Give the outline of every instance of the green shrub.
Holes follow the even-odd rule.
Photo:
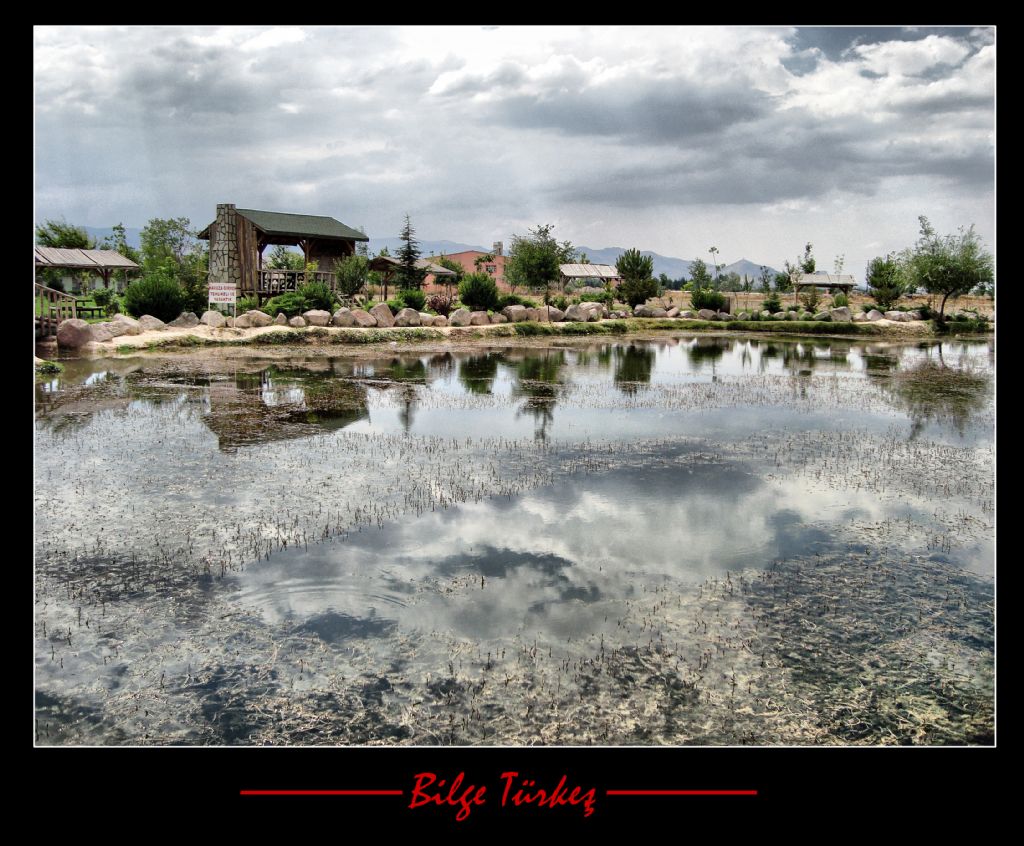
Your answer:
[[[303,297],[307,305],[305,310],[316,309],[333,312],[335,304],[335,297],[329,286],[321,282],[308,282],[297,289],[297,293]]]
[[[239,315],[251,310],[261,310],[257,297],[244,297],[236,300],[236,310]]]
[[[773,314],[777,313],[782,310],[781,300],[777,292],[773,292],[766,297],[763,302],[763,308]]]
[[[430,297],[426,304],[428,310],[440,315],[447,317],[453,309],[454,299],[447,293],[442,294],[436,294]]]
[[[579,298],[581,302],[598,302],[607,304],[610,309],[613,304],[615,298],[613,293],[609,291],[602,292],[588,293],[581,294]]]
[[[404,300],[396,297],[385,302],[386,304],[391,311],[392,315],[397,315],[397,313],[407,306]]]
[[[283,313],[290,318],[301,314],[309,309],[306,298],[300,293],[296,291],[289,291],[272,298],[265,303],[261,310],[274,318],[279,313]]]
[[[397,299],[404,302],[404,307],[408,307],[418,311],[423,311],[426,301],[426,296],[422,290],[409,289],[398,292]]]
[[[92,298],[96,305],[100,307],[105,307],[111,303],[114,300],[115,294],[114,290],[110,288],[100,288],[95,290],[94,290]]]
[[[477,272],[467,275],[459,285],[459,297],[463,305],[474,310],[491,310],[497,308],[499,297],[497,287],[492,277],[485,273]]]
[[[848,298],[845,294],[840,293],[833,296],[832,305],[833,308],[848,307],[849,303]]]
[[[708,288],[700,288],[691,292],[691,303],[693,308],[698,310],[703,309],[709,309],[717,312],[723,310],[727,303],[726,295]]]
[[[568,298],[563,295],[559,295],[553,299],[551,304],[560,310],[564,312],[568,308],[569,302]]]
[[[184,293],[180,284],[161,270],[136,280],[127,286],[123,299],[125,309],[130,315],[137,318],[147,314],[167,322],[174,320],[183,312],[186,302]]]

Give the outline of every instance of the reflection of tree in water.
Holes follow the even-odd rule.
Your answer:
[[[419,358],[408,359],[394,358],[380,371],[382,375],[397,381],[411,381],[427,383],[428,369],[425,363]]]
[[[879,378],[876,383],[880,386],[899,409],[905,411],[912,420],[911,439],[917,438],[928,423],[951,424],[962,437],[973,419],[984,411],[990,399],[991,381],[988,375],[963,368],[949,366],[939,361],[926,360],[916,365],[896,372],[887,378]]]
[[[649,384],[651,376],[651,372],[655,361],[655,351],[649,347],[632,345],[626,346],[616,346],[615,351],[615,364],[614,383],[619,390],[626,394],[636,394],[641,384]]]
[[[608,368],[611,364],[613,357],[615,347],[611,344],[602,344],[579,349],[576,352],[576,364],[581,367],[586,367],[593,364],[603,368]]]
[[[717,380],[717,375],[715,371],[715,365],[723,357],[724,353],[732,348],[732,340],[724,339],[705,337],[697,337],[694,342],[687,347],[687,358],[693,372],[700,372],[705,363],[710,363],[713,376]]]
[[[565,352],[561,350],[549,350],[539,354],[528,354],[515,363],[517,380],[514,395],[527,398],[521,410],[533,416],[535,423],[535,439],[545,441],[548,426],[553,421],[553,411],[557,398],[557,391],[560,372],[565,363]]]
[[[438,379],[443,378],[453,373],[455,369],[456,361],[451,352],[447,351],[443,353],[432,355],[427,362],[429,374],[431,379]]]
[[[498,366],[502,356],[498,353],[489,353],[482,355],[475,355],[467,357],[459,363],[459,381],[469,392],[477,394],[490,394],[497,374]]]

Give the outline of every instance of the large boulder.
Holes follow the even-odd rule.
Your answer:
[[[273,325],[284,326],[288,325],[288,318],[283,312],[279,312],[273,321]]]
[[[490,314],[490,320],[491,324],[503,324],[511,321],[503,314]]]
[[[589,314],[589,310],[585,309],[582,304],[570,304],[565,313],[565,320],[572,322],[584,322],[588,320]]]
[[[771,315],[771,319],[778,320],[782,321],[787,319],[787,312],[781,311]]]
[[[138,335],[143,331],[139,321],[125,314],[118,314],[113,317],[113,321],[122,324],[125,328],[125,334],[132,335]]]
[[[566,319],[565,312],[551,305],[550,309],[546,308],[545,311],[546,318],[550,318],[550,322],[561,322]]]
[[[242,328],[246,329],[252,327],[251,319],[248,314],[237,315],[232,324],[233,328]]]
[[[296,315],[288,320],[288,325],[294,328],[302,328],[306,326],[306,321],[304,317]]]
[[[852,314],[849,307],[832,308],[829,313],[830,313],[833,322],[852,322]]]
[[[521,305],[509,305],[502,309],[501,314],[505,316],[509,322],[521,322],[533,319],[528,313],[527,308]]]
[[[469,325],[490,325],[490,317],[486,311],[475,311],[470,314]]]
[[[713,320],[717,319],[717,314],[715,311],[708,309],[700,309],[697,313],[699,319],[704,320]]]
[[[813,315],[809,312],[805,311],[798,314],[798,319],[801,321],[810,321],[813,319]]]
[[[680,312],[679,317],[682,319],[696,319],[697,315],[694,311],[690,310],[684,310]]]
[[[893,310],[891,311],[887,311],[884,316],[886,320],[897,322],[906,322],[910,319],[906,313],[899,311]]]
[[[377,327],[391,327],[395,325],[395,321],[390,309],[385,303],[379,303],[371,309],[369,313],[375,318]]]
[[[269,315],[262,311],[254,309],[248,311],[244,314],[249,320],[251,326],[258,327],[272,326],[273,320]]]
[[[179,317],[169,323],[168,325],[175,328],[192,328],[199,325],[199,318],[192,312],[181,313]]]
[[[336,311],[332,318],[332,325],[340,327],[351,327],[355,325],[355,320],[350,309],[346,307],[342,307]]]
[[[432,325],[436,327],[444,327],[448,325],[448,318],[442,315],[437,315],[433,317]]]
[[[103,341],[129,334],[128,327],[122,323],[117,321],[108,321],[100,323],[93,324],[93,341]]]
[[[602,308],[593,308],[589,309],[586,309],[587,319],[590,322],[597,322],[603,319],[604,313]]]
[[[923,320],[923,316],[920,311],[915,310],[907,313],[910,320],[915,321]]]
[[[433,326],[433,321],[434,315],[424,312],[418,312],[421,326]]]
[[[401,309],[395,317],[394,325],[401,327],[417,327],[421,324],[419,313],[411,308],[407,307]]]
[[[744,311],[738,314],[735,319],[742,321],[746,321],[750,319],[750,314]]]
[[[150,315],[143,315],[137,320],[142,331],[156,331],[166,329],[166,324],[162,320]]]
[[[84,320],[76,318],[63,320],[58,326],[56,338],[59,346],[67,348],[78,348],[93,340],[91,326]]]
[[[449,316],[449,325],[454,326],[466,326],[470,325],[470,319],[471,315],[470,311],[464,308],[459,308]]]
[[[662,318],[667,317],[667,310],[659,306],[647,305],[642,306],[635,312],[636,316],[650,318]]]
[[[671,318],[675,318],[679,316],[680,312],[679,307],[673,306],[666,311],[666,317]]]
[[[867,322],[867,316],[864,312],[854,313],[852,320],[854,322]]]
[[[823,311],[814,315],[813,319],[816,321],[831,321],[831,315],[827,311]]]
[[[868,321],[875,321],[879,320],[883,318],[883,313],[875,309],[871,309],[866,316]]]
[[[786,311],[786,320],[797,320],[797,312],[793,311]]]
[[[717,314],[717,319],[724,321],[729,321],[733,319],[733,317],[730,313],[722,311],[718,311]]]
[[[327,311],[315,309],[304,312],[302,316],[305,320],[307,325],[314,326],[328,326],[333,316]]]
[[[362,309],[354,309],[351,313],[356,325],[363,328],[377,326],[377,321],[373,314],[369,313]]]
[[[212,328],[223,328],[226,323],[226,319],[220,312],[213,310],[209,310],[204,313],[200,319],[200,323],[204,324]]]

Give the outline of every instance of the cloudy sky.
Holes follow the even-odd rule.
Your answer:
[[[419,237],[490,245],[541,223],[554,223],[556,237],[592,247],[631,246],[681,258],[708,257],[712,244],[726,263],[743,258],[780,267],[812,241],[819,269],[832,270],[837,254],[860,280],[869,258],[913,243],[922,213],[943,233],[971,223],[994,251],[995,28],[569,27],[436,27],[425,28],[39,27],[35,30],[35,160],[36,220],[59,216],[79,225],[142,227],[149,218],[185,216],[201,227],[213,219],[216,203],[333,216],[376,237],[396,236],[408,211]]]

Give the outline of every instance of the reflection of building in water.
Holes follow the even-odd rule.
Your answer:
[[[325,429],[339,429],[369,418],[366,387],[356,383],[336,378],[312,377],[303,371],[285,371],[270,368],[254,373],[238,373],[232,378],[211,381],[209,388],[209,411],[203,415],[203,421],[217,437],[220,450],[232,451],[242,446],[310,436]]]

